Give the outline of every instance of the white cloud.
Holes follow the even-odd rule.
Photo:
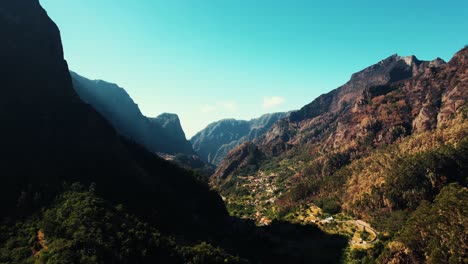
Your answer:
[[[263,107],[266,108],[270,108],[283,104],[285,100],[283,97],[277,96],[274,96],[270,97],[264,97],[263,103]]]
[[[204,113],[208,113],[213,112],[217,110],[222,111],[234,112],[237,111],[238,108],[236,103],[232,101],[225,101],[221,102],[218,102],[212,105],[205,105],[201,107],[201,111]]]

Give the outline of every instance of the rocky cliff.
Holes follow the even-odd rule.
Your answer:
[[[466,84],[466,67],[464,60],[467,52],[465,48],[455,55],[448,64],[438,58],[432,61],[420,61],[415,56],[403,57],[394,55],[372,66],[352,75],[351,80],[339,88],[321,96],[298,111],[291,113],[290,117],[277,123],[263,136],[258,140],[261,150],[271,155],[278,155],[298,145],[320,142],[324,148],[357,148],[364,143],[373,147],[385,144],[389,144],[401,137],[435,128],[444,124],[447,119],[459,112],[465,101],[467,93]]]
[[[259,118],[248,121],[242,120],[228,119],[215,122],[209,125],[204,129],[192,137],[191,142],[194,149],[205,160],[213,164],[218,165],[230,151],[245,141],[252,141],[261,136],[272,127],[275,122],[282,118],[286,117],[289,113],[274,113],[264,115]]]

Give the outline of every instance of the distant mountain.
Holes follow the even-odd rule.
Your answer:
[[[194,136],[190,140],[195,151],[205,160],[213,164],[218,165],[230,151],[245,141],[252,141],[261,136],[270,129],[273,124],[280,119],[288,116],[288,113],[275,113],[271,114],[265,114],[259,118],[248,121],[243,120],[227,119],[212,123]]]
[[[90,80],[75,73],[71,72],[74,89],[83,100],[92,106],[109,121],[118,132],[128,138],[145,147],[153,153],[178,154],[196,155],[190,143],[186,138],[177,115],[175,114],[164,113],[155,118],[149,118],[143,115],[139,108],[125,90],[115,84],[106,82],[101,80]]]

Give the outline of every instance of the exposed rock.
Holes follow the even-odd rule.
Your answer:
[[[259,118],[248,121],[231,119],[227,119],[212,123],[203,130],[198,133],[191,139],[192,145],[196,152],[204,159],[212,164],[219,165],[220,163],[228,153],[231,150],[240,144],[246,141],[252,141],[264,134],[277,121],[282,118],[286,117],[289,113],[274,113],[264,115]]]
[[[438,58],[430,62],[418,60],[415,56],[402,57],[394,55],[353,75],[348,83],[326,94],[320,96],[310,104],[295,112],[291,113],[290,117],[277,123],[263,136],[257,140],[262,151],[269,155],[278,155],[296,146],[311,143],[322,142],[323,148],[355,148],[361,146],[364,142],[373,146],[390,143],[402,136],[425,131],[435,128],[462,110],[468,97],[466,65],[466,59],[467,47],[455,55],[449,64]]]
[[[439,59],[430,62],[420,61],[415,56],[401,57],[394,55],[353,75],[348,84],[319,97],[310,104],[296,112],[292,112],[289,118],[280,119],[265,134],[254,141],[258,146],[259,151],[269,157],[282,155],[308,144],[315,145],[317,150],[346,152],[360,155],[380,145],[390,144],[402,137],[434,129],[463,111],[467,112],[466,101],[468,97],[467,61],[468,47],[456,54],[450,62],[446,63]],[[249,146],[244,143],[243,148],[238,148],[229,153],[212,178],[223,179],[239,171]]]

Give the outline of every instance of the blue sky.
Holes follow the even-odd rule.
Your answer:
[[[188,138],[209,123],[224,118],[250,119],[264,113],[299,109],[317,97],[345,83],[352,74],[395,53],[402,55],[415,55],[420,59],[431,60],[437,57],[449,60],[453,54],[468,43],[468,1],[448,0],[444,1],[426,0],[363,1],[263,0],[91,0],[68,1],[60,0],[40,0],[43,6],[61,30],[65,55],[71,69],[89,78],[107,80],[125,88],[146,116],[155,116],[163,112],[178,113]]]

